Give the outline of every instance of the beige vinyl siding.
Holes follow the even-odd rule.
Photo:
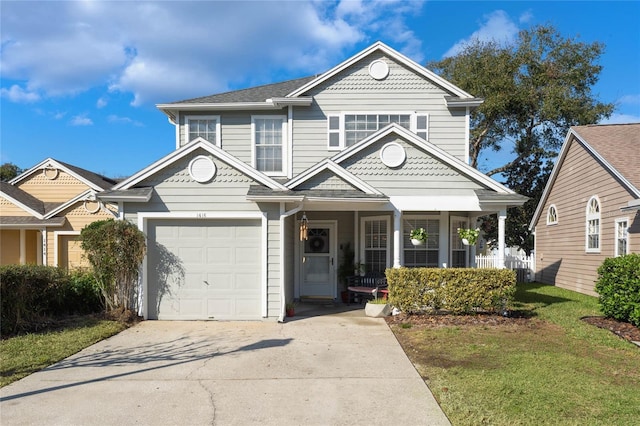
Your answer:
[[[20,230],[8,230],[4,229],[0,231],[0,265],[19,264],[20,262]]]
[[[351,158],[342,162],[341,165],[356,176],[389,196],[428,195],[443,195],[468,194],[470,190],[481,189],[482,187],[463,175],[426,153],[401,139],[396,138],[391,135],[371,145]],[[380,158],[380,149],[387,143],[392,141],[397,142],[403,146],[406,152],[407,158],[399,168],[390,168],[383,164]]]
[[[5,216],[32,216],[32,214],[17,206],[10,201],[4,198],[0,197],[0,217]]]
[[[74,204],[65,210],[59,213],[58,216],[65,216],[67,220],[64,226],[53,228],[47,228],[47,265],[55,265],[56,258],[55,245],[55,232],[64,232],[75,231],[80,232],[86,226],[94,221],[103,220],[114,219],[113,215],[101,209],[95,213],[91,213],[93,206],[88,205],[86,209],[83,201]],[[62,259],[67,259],[67,256],[61,253],[62,244],[59,235],[58,242],[58,262]],[[89,266],[85,258],[80,266]]]
[[[615,219],[629,216],[629,224],[633,223],[634,212],[624,213],[619,210],[632,198],[627,190],[594,159],[575,139],[569,147],[567,154],[544,206],[536,227],[536,280],[587,294],[596,295],[593,284],[597,278],[597,269],[607,257],[613,257],[615,248]],[[593,196],[597,196],[600,202],[601,215],[600,224],[600,253],[587,253],[585,248],[586,222],[586,209],[588,201]],[[546,225],[548,209],[551,204],[556,206],[558,223],[553,225]],[[638,234],[631,234],[631,249],[638,250]]]
[[[379,81],[375,80],[368,75],[368,65],[379,57],[369,57],[353,65],[307,94],[313,96],[315,102],[309,107],[294,109],[293,150],[294,175],[336,152],[327,150],[327,116],[346,112],[407,113],[428,114],[429,141],[461,159],[465,157],[465,114],[464,109],[454,111],[447,108],[443,98],[448,93],[400,65],[385,58],[390,67],[390,74],[385,80]]]
[[[49,179],[42,173],[34,173],[30,176],[16,184],[17,187],[44,202],[57,202],[62,203],[69,200],[90,188],[89,186],[63,171],[59,169],[56,179]]]

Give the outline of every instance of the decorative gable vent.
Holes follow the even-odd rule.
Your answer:
[[[201,155],[191,160],[188,166],[188,170],[191,178],[198,182],[203,183],[210,181],[215,175],[216,171],[216,167],[214,163],[211,158]]]
[[[383,60],[379,59],[373,61],[369,66],[369,75],[373,78],[377,80],[382,80],[386,78],[389,74],[389,65]]]
[[[380,156],[381,160],[387,167],[392,168],[398,167],[404,163],[406,159],[406,154],[405,150],[399,143],[395,142],[391,142],[386,144],[381,148],[380,152]]]

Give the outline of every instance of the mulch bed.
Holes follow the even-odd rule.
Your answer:
[[[538,320],[521,316],[512,316],[508,317],[497,315],[482,314],[472,315],[453,315],[445,314],[423,315],[412,315],[401,313],[398,315],[385,317],[388,325],[400,325],[404,323],[409,323],[413,325],[431,327],[487,325],[485,326],[518,325],[531,326]],[[610,331],[620,337],[629,341],[640,342],[640,329],[629,323],[621,322],[614,319],[597,316],[582,317],[582,320],[590,324]]]

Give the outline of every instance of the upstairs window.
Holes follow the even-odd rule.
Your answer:
[[[328,148],[331,150],[343,149],[353,145],[392,123],[395,123],[415,133],[422,138],[426,140],[428,136],[428,117],[426,114],[404,113],[389,114],[363,113],[364,114],[352,113],[347,113],[340,115],[332,115],[328,117]]]
[[[200,137],[220,147],[220,118],[217,116],[187,116],[185,119],[185,125],[186,143],[190,142],[196,138]]]
[[[558,223],[558,219],[557,210],[555,205],[551,205],[548,210],[547,219],[547,225],[551,225],[556,224]]]
[[[254,166],[256,169],[268,175],[283,175],[285,170],[284,163],[286,143],[286,117],[282,116],[254,116],[252,120],[253,149]]]
[[[598,198],[594,196],[589,201],[587,204],[586,215],[586,252],[600,252],[600,230],[601,210]]]

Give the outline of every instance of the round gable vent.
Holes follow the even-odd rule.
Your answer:
[[[381,160],[387,167],[394,168],[399,166],[403,164],[406,158],[406,154],[405,150],[399,143],[395,142],[391,142],[384,145],[380,151],[380,156]]]
[[[216,171],[216,167],[214,163],[211,158],[202,155],[198,156],[191,160],[188,166],[188,170],[190,175],[194,180],[198,182],[203,183],[210,181],[215,175]]]
[[[386,78],[389,74],[389,67],[387,63],[380,59],[372,62],[369,66],[369,73],[371,77],[377,80],[382,80]]]

